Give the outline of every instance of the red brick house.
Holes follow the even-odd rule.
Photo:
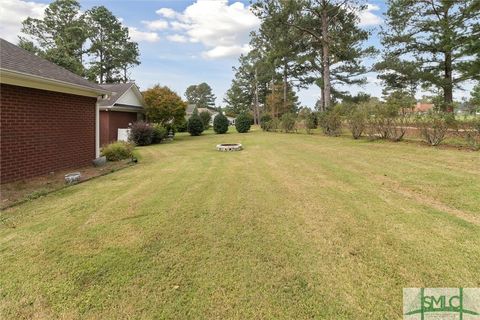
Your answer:
[[[139,89],[135,83],[122,83],[118,84],[109,84],[101,85],[102,88],[113,93],[108,98],[99,102],[100,112],[100,146],[102,146],[118,139],[118,129],[126,129],[134,122],[143,118],[144,109],[145,103],[142,95]]]
[[[48,173],[53,171],[90,165],[93,159],[99,156],[99,107],[96,100],[109,93],[106,89],[94,84],[75,74],[44,59],[34,55],[0,38],[0,183],[5,183]]]

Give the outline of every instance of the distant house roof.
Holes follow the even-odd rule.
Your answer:
[[[186,114],[189,115],[193,114],[194,110],[195,110],[196,106],[195,104],[188,104],[186,110]]]
[[[198,108],[198,112],[201,113],[201,112],[205,112],[205,111],[210,113],[212,115],[219,113],[218,112],[217,110],[210,108]]]
[[[99,94],[108,93],[108,90],[103,89],[98,85],[87,80],[45,59],[35,55],[5,40],[0,38],[0,69],[2,72],[2,78],[6,79],[1,83],[8,83],[9,79],[14,78],[18,79],[22,78],[26,80],[33,80],[58,86],[69,87],[73,87]],[[12,80],[10,84],[14,84],[14,81]],[[24,82],[17,82],[20,84]]]
[[[120,109],[141,109],[145,106],[145,102],[141,93],[137,85],[133,81],[128,83],[109,84],[105,84],[99,85],[104,89],[109,91],[112,93],[105,99],[99,101],[99,105],[101,109],[107,109],[111,108]]]
[[[426,112],[433,109],[435,104],[425,103],[418,102],[415,107],[414,110],[414,112]]]

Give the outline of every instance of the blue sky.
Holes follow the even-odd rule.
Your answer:
[[[129,27],[132,38],[139,43],[141,65],[132,70],[131,76],[143,90],[155,84],[167,85],[183,97],[185,90],[189,85],[205,82],[211,85],[217,97],[217,105],[223,105],[223,98],[230,85],[233,75],[232,67],[236,65],[239,54],[248,51],[248,33],[258,27],[259,22],[248,9],[249,2],[244,0],[152,0],[144,1],[120,0],[100,1],[88,0],[80,1],[83,11],[98,5],[104,5],[117,16],[121,18],[124,25]],[[45,7],[50,1],[33,0],[29,1],[15,0],[1,0],[0,5],[0,36],[15,43],[20,30],[22,20],[28,16],[41,17]],[[386,10],[384,0],[370,0],[368,9],[362,13],[361,22],[363,27],[372,30],[373,34],[368,44],[381,49],[377,32],[383,21],[383,14]],[[346,88],[353,93],[364,91],[376,96],[381,96],[381,87],[374,73],[367,74],[368,84],[363,87],[352,87]],[[319,89],[313,87],[299,92],[301,104],[312,108],[319,95]],[[469,93],[457,91],[457,99]],[[372,58],[365,61],[367,67],[373,63]]]

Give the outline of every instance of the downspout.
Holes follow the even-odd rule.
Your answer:
[[[99,108],[100,110],[99,103],[100,101],[98,100],[102,99],[103,96],[98,96],[97,99],[95,110],[95,156],[96,158],[100,157],[100,113]]]

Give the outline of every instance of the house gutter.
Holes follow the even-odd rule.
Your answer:
[[[103,98],[101,97],[97,97],[97,100],[95,108],[95,158],[101,157],[100,156],[100,110],[99,101]]]

